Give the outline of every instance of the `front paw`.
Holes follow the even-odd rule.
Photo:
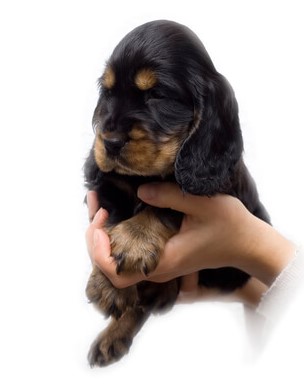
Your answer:
[[[97,267],[94,267],[93,271],[89,279],[86,289],[86,294],[90,302],[91,302],[101,311],[107,316],[113,316],[117,319],[122,315],[128,306],[132,306],[136,305],[137,301],[137,291],[135,285],[124,289],[115,289],[111,283]]]
[[[109,229],[109,235],[111,243],[111,254],[116,259],[117,265],[117,273],[123,272],[136,273],[140,272],[147,275],[155,269],[158,263],[160,254],[164,247],[166,242],[172,234],[164,225],[159,222],[153,222],[150,220],[145,220],[145,224],[143,225],[144,214],[140,219],[136,218],[132,218],[121,223]]]
[[[137,333],[149,315],[149,313],[140,307],[128,308],[119,320],[111,319],[109,326],[98,336],[92,345],[88,355],[89,364],[92,366],[105,366],[118,360],[128,352],[134,337]]]
[[[132,343],[132,337],[120,335],[119,330],[116,331],[119,332],[114,335],[109,334],[107,330],[97,338],[92,345],[88,354],[88,361],[91,367],[97,366],[101,367],[106,366],[118,360],[123,356],[128,353],[130,347]]]

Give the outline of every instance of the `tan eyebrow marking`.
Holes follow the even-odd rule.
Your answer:
[[[146,90],[150,89],[157,83],[157,79],[156,75],[154,71],[150,69],[145,68],[140,70],[139,70],[135,76],[134,80],[137,87],[141,90]]]
[[[115,84],[116,79],[115,74],[112,68],[111,67],[107,67],[101,79],[101,83],[105,88],[112,89]]]

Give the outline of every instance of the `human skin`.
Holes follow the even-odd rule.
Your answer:
[[[139,187],[138,197],[145,202],[156,207],[171,208],[185,214],[180,231],[168,241],[162,254],[158,265],[155,270],[147,276],[140,273],[130,274],[116,273],[116,264],[114,259],[111,255],[110,242],[107,234],[102,229],[108,215],[104,209],[98,210],[97,196],[95,192],[88,192],[89,217],[93,220],[86,232],[86,239],[89,253],[92,260],[103,272],[117,288],[123,288],[144,280],[156,282],[164,282],[177,277],[183,277],[182,286],[182,291],[193,291],[197,289],[198,276],[197,271],[204,269],[212,269],[229,266],[237,268],[246,272],[252,276],[253,280],[248,282],[250,287],[255,289],[249,297],[253,303],[257,303],[261,295],[287,265],[294,255],[295,245],[268,224],[252,215],[238,199],[228,195],[218,195],[211,197],[202,197],[183,193],[176,184],[168,183],[153,183]]]

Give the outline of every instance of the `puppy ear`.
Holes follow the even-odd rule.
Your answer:
[[[238,106],[232,88],[223,76],[218,73],[204,83],[204,93],[200,97],[196,94],[197,103],[194,122],[192,129],[188,137],[184,142],[177,156],[175,166],[175,172],[176,180],[184,191],[194,194],[203,195],[212,195],[219,192],[228,192],[231,184],[230,179],[233,173],[234,168],[237,162],[241,157],[243,149],[243,144],[238,115]]]

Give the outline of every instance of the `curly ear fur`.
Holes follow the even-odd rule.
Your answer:
[[[182,146],[176,160],[175,169],[176,179],[184,191],[194,194],[205,195],[212,195],[219,192],[229,192],[230,184],[230,179],[237,161],[241,158],[243,149],[243,144],[238,115],[238,106],[232,88],[225,78],[220,73],[214,73],[204,81],[203,92],[200,98],[197,98],[200,104],[196,108],[197,122]]]

